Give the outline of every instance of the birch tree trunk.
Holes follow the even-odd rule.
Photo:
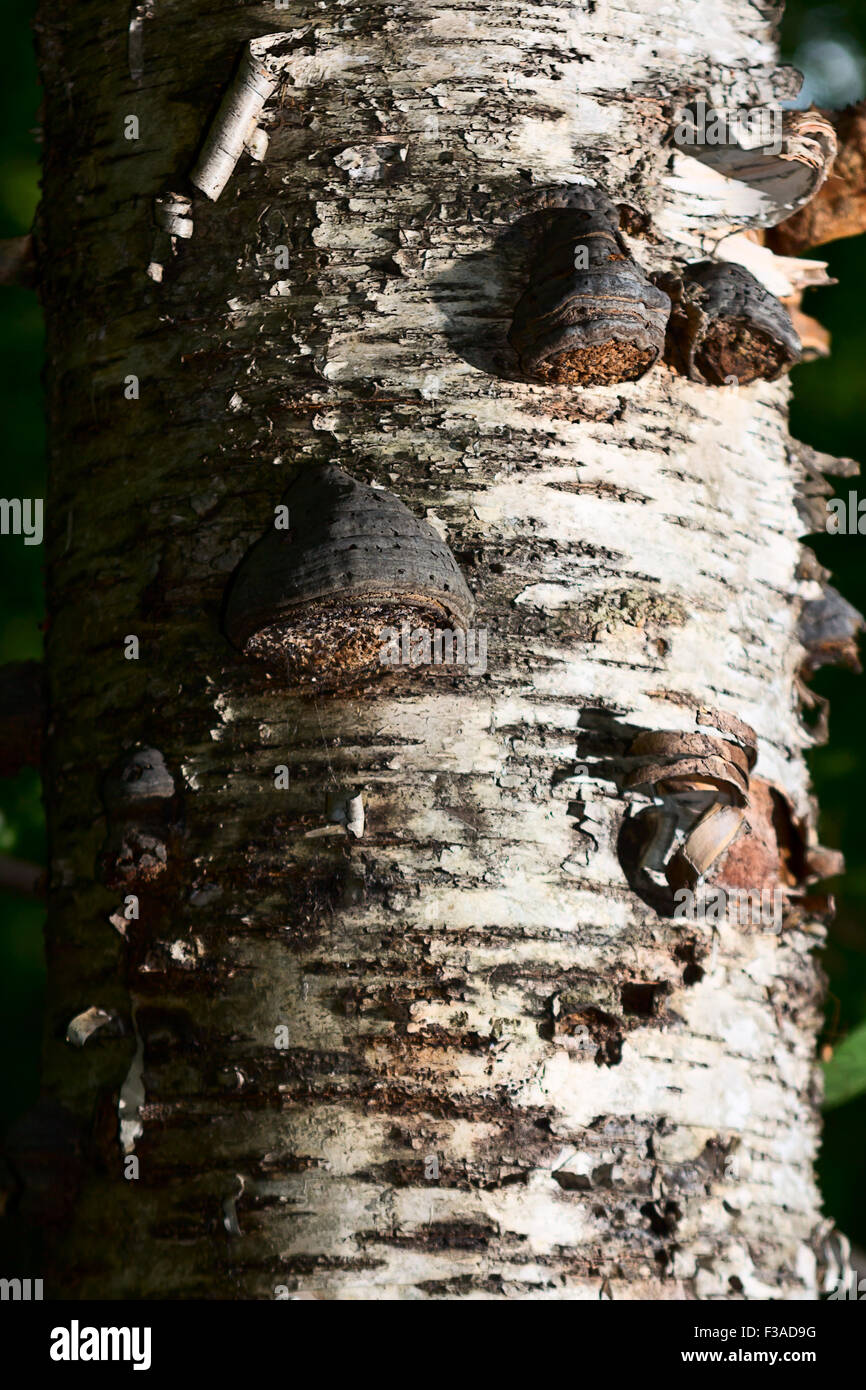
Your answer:
[[[773,0],[597,0],[529,5],[522,0],[288,0],[284,5],[165,0],[124,8],[98,0],[43,3],[36,30],[46,92],[44,196],[39,231],[52,433],[48,510],[50,743],[46,777],[52,853],[45,1089],[79,1124],[80,1184],[52,1244],[46,1296],[369,1299],[816,1298],[827,1236],[815,1183],[820,924],[801,903],[778,930],[675,921],[628,877],[628,825],[648,802],[622,785],[638,730],[691,730],[703,705],[747,720],[760,736],[756,784],[779,824],[812,817],[797,686],[799,609],[818,589],[800,542],[801,453],[787,436],[785,382],[714,391],[658,366],[639,382],[581,389],[521,382],[505,335],[532,256],[525,197],[535,188],[594,181],[631,210],[629,247],[650,272],[695,255],[696,200],[669,180],[671,113],[698,91],[726,106],[785,97]],[[339,695],[295,694],[230,647],[220,625],[226,585],[243,555],[268,529],[290,476],[327,459],[398,497],[446,538],[472,589],[488,644],[487,671],[399,670]],[[242,154],[219,200],[193,196],[190,238],[154,226],[154,199],[193,191],[187,176],[249,39],[289,34],[261,123],[270,137],[263,161]],[[119,851],[104,801],[105,775],[134,748],[159,749],[175,788],[166,824],[126,826],[126,878],[107,888],[100,866]],[[753,831],[730,850],[717,881],[763,887],[782,881],[784,849]],[[360,839],[328,821],[327,797],[362,791],[366,822]],[[66,1041],[70,1021],[93,1007],[109,1015],[81,1047]],[[140,918],[124,918],[127,894],[139,897]]]

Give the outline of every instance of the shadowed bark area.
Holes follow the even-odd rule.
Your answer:
[[[641,380],[581,389],[524,381],[507,332],[538,261],[535,192],[589,179],[638,213],[665,205],[664,231],[622,236],[647,275],[691,260],[701,208],[664,184],[672,109],[701,88],[723,103],[784,95],[774,38],[779,5],[738,0],[525,5],[522,0],[261,5],[165,0],[128,34],[126,14],[102,0],[61,0],[41,7],[37,33],[46,96],[45,197],[37,236],[48,331],[51,432],[48,812],[52,845],[45,1086],[85,1133],[81,1186],[56,1234],[45,1296],[202,1298],[812,1298],[823,1275],[825,1235],[814,1179],[820,920],[785,847],[813,823],[797,691],[800,608],[820,592],[804,566],[797,498],[807,470],[787,432],[785,382],[715,390],[657,365]],[[227,585],[293,479],[329,463],[397,498],[442,536],[466,577],[488,643],[486,668],[393,669],[345,694],[298,694],[231,646],[222,630]],[[704,706],[736,716],[757,731],[757,775],[778,800],[777,823],[757,815],[711,872],[750,886],[758,843],[762,886],[786,888],[783,928],[673,921],[670,889],[638,861],[646,793],[625,787],[640,732],[691,733]],[[258,118],[264,131],[214,202],[188,180],[248,40],[279,31],[291,37],[266,49],[274,82]],[[104,779],[142,749],[162,759],[172,794],[111,800]],[[93,1007],[120,1020],[71,1047],[69,1021]],[[228,106],[257,110],[244,76]],[[362,820],[334,817],[361,792]]]

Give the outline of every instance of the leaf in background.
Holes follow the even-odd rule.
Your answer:
[[[825,1109],[832,1108],[852,1099],[866,1090],[866,1022],[851,1032],[840,1046],[836,1048],[831,1059],[824,1067],[825,1089]]]

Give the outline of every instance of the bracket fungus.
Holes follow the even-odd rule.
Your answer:
[[[537,252],[528,288],[516,306],[509,337],[525,377],[544,383],[589,386],[636,380],[645,374],[662,355],[670,303],[667,293],[655,285],[632,258],[619,231],[619,213],[609,198],[598,189],[580,186],[550,197],[546,205],[548,221]]]
[[[757,739],[753,729],[734,716],[702,708],[696,715],[697,732],[657,731],[638,734],[628,752],[644,761],[627,776],[625,786],[634,789],[648,789],[669,807],[668,814],[655,818],[653,834],[644,851],[644,862],[651,853],[661,859],[670,850],[678,830],[683,832],[683,840],[662,868],[671,888],[694,887],[739,834],[749,805],[749,779],[757,757]],[[664,843],[659,843],[659,831],[664,831]]]
[[[743,386],[759,379],[774,381],[802,358],[802,347],[788,310],[746,268],[729,262],[706,261],[686,267],[681,274],[664,274],[657,278],[672,300],[665,355],[668,362],[693,380],[720,387],[734,379]]]
[[[273,529],[250,549],[232,579],[225,608],[224,627],[229,640],[246,655],[261,660],[296,686],[335,690],[382,669],[380,658],[386,629],[408,622],[413,629],[468,628],[475,603],[450,549],[430,524],[419,519],[390,492],[355,481],[334,463],[301,471],[281,499],[290,517],[290,530]]]

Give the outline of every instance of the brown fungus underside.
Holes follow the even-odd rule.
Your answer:
[[[388,629],[400,630],[405,623],[412,631],[446,629],[451,623],[450,614],[444,606],[432,603],[420,594],[416,597],[404,595],[370,597],[366,600],[349,598],[311,601],[286,612],[278,621],[252,634],[244,646],[244,654],[266,663],[269,669],[284,676],[288,684],[296,688],[343,689],[385,669],[388,663],[383,657]],[[410,647],[408,666],[422,664],[412,660]]]

